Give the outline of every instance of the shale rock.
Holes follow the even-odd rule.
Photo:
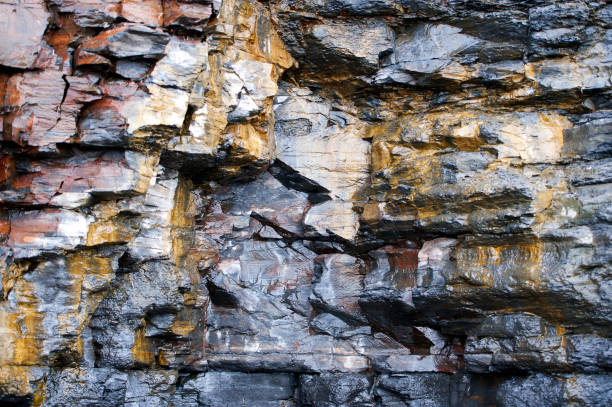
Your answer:
[[[612,60],[612,7],[603,0],[474,0],[470,1],[388,0],[0,0],[0,406],[190,407],[220,406],[612,406],[612,187]]]

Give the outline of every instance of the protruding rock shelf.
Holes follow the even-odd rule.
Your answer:
[[[612,3],[601,0],[0,0],[0,406],[53,407],[561,407],[612,406]]]

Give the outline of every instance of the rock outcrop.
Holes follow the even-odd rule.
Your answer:
[[[612,406],[612,6],[606,0],[472,0],[4,0],[0,2],[0,382],[1,406],[191,407],[208,406]]]

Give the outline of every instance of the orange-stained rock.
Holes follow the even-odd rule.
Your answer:
[[[15,161],[12,156],[6,155],[0,159],[0,185],[1,185],[13,178],[15,174]]]
[[[238,0],[227,0],[222,3],[219,13],[209,28],[211,34],[208,41],[208,62],[195,83],[191,103],[194,108],[188,127],[181,136],[171,139],[167,146],[168,154],[161,158],[163,163],[172,168],[179,168],[196,176],[219,177],[238,177],[251,176],[265,169],[273,159],[274,143],[272,128],[272,103],[278,89],[276,82],[278,77],[295,62],[274,30],[269,12],[260,3]],[[173,67],[181,59],[169,58],[165,74],[182,71]],[[206,170],[206,167],[213,167],[213,171]]]
[[[213,11],[212,0],[210,3],[173,0],[163,0],[164,11],[163,26],[172,26],[177,25],[186,28],[201,31],[204,29],[207,22]]]
[[[21,162],[22,172],[27,169],[27,173],[15,177],[0,193],[0,202],[27,205],[49,205],[72,208],[87,205],[94,196],[105,197],[111,197],[141,194],[147,191],[150,179],[154,174],[156,159],[132,152],[109,151],[104,153],[89,152],[80,154],[66,163],[61,160],[51,160],[38,163]]]
[[[80,27],[75,24],[73,14],[58,14],[54,21],[54,26],[47,30],[45,37],[46,41],[55,51],[58,56],[64,60],[69,59],[71,46],[79,35]]]
[[[72,211],[56,209],[48,209],[32,211],[21,211],[12,213],[10,218],[11,228],[7,245],[12,248],[15,258],[32,257],[44,252],[66,249],[73,249],[85,243],[88,231],[88,221],[82,214]]]
[[[104,296],[109,287],[116,268],[117,251],[110,251],[104,254],[97,254],[93,252],[80,252],[45,260],[16,280],[9,294],[11,301],[0,302],[0,332],[4,332],[0,340],[3,351],[0,357],[1,366],[22,365],[54,365],[69,360],[73,362],[82,361],[84,351],[82,334],[90,316]]]
[[[3,241],[8,238],[8,236],[10,232],[10,222],[9,218],[8,213],[4,211],[0,211],[0,241]]]
[[[21,145],[41,146],[66,141],[71,135],[54,133],[53,130],[59,119],[59,112],[66,84],[61,71],[50,69],[45,71],[35,72],[28,72],[12,76],[8,81],[4,103],[11,112],[5,119],[4,134],[4,140],[9,140]]]
[[[52,68],[42,71],[28,72],[12,76],[8,82],[4,102],[10,113],[5,117],[4,140],[12,141],[22,146],[30,146],[37,147],[42,150],[53,150],[57,143],[68,142],[76,133],[76,117],[83,104],[94,100],[100,97],[101,91],[95,86],[98,80],[98,76],[92,75],[66,77],[61,71]]]
[[[612,6],[603,0],[473,1],[373,0],[0,0],[0,389],[0,406],[56,407],[294,405],[350,406],[355,405],[611,405],[612,291],[610,276],[612,229],[612,116],[610,70]]]
[[[76,54],[75,61],[77,67],[81,67],[85,65],[95,65],[105,67],[109,67],[112,65],[111,61],[104,57],[100,55],[80,49]]]
[[[163,16],[164,10],[162,4],[162,0],[123,0],[122,3],[121,16],[131,22],[141,23],[152,26],[158,26],[162,25]]]

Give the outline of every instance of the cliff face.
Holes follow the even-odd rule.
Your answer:
[[[4,0],[0,2],[0,87],[2,143],[0,170],[0,404],[10,406],[322,406],[612,406],[612,187],[612,6],[603,0],[273,0]]]

